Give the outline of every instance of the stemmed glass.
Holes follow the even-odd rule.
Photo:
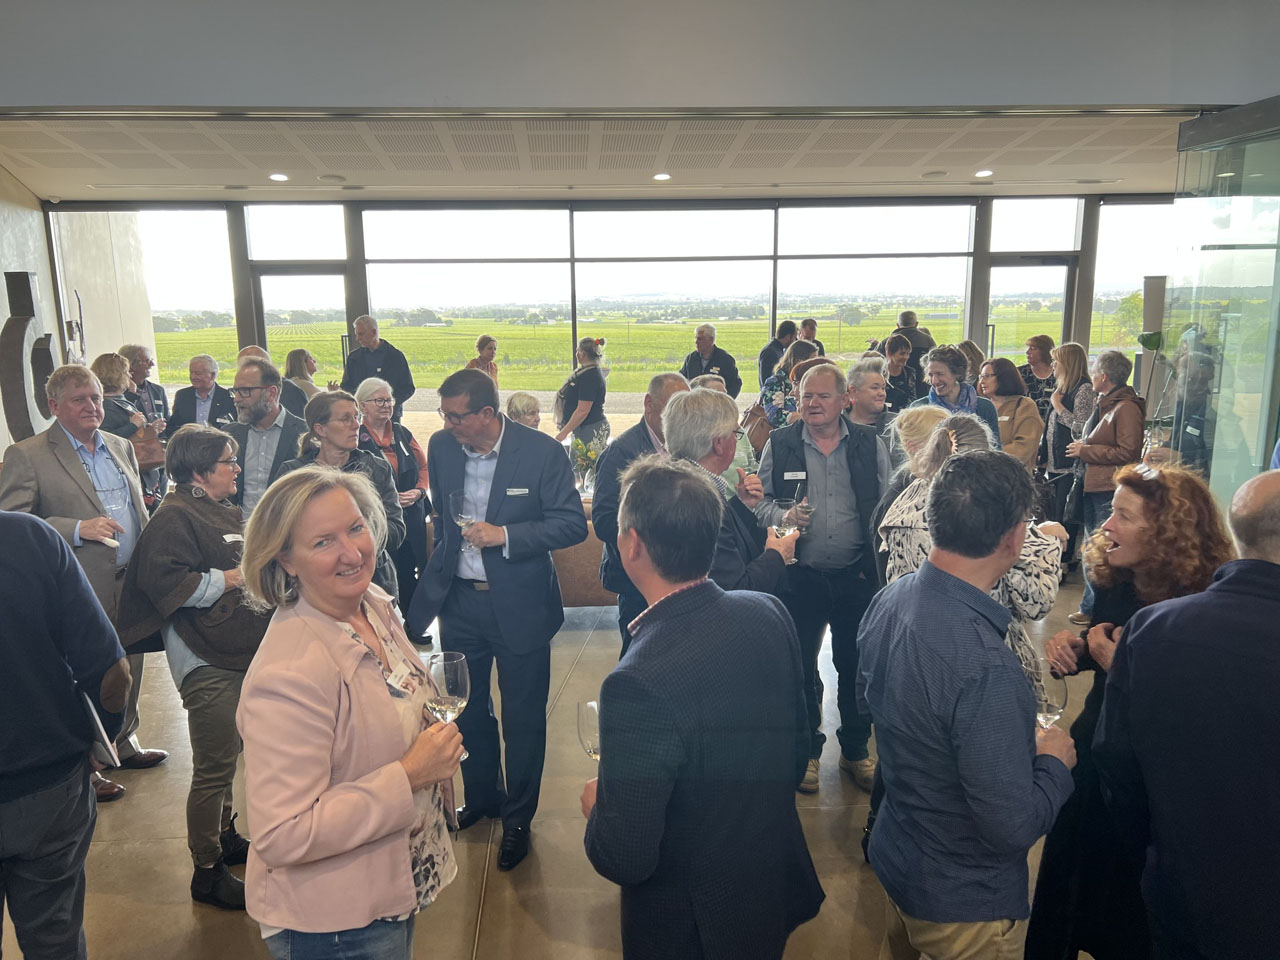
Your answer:
[[[463,532],[475,522],[476,518],[470,514],[466,501],[465,490],[454,490],[449,495],[449,503],[451,515],[455,522]],[[479,549],[464,538],[461,547],[462,552],[476,553]]]
[[[464,654],[455,651],[431,652],[420,652],[419,656],[434,688],[428,693],[426,707],[435,719],[442,723],[452,723],[464,710],[469,702],[470,683],[468,666]],[[466,760],[469,755],[465,748],[461,759]]]
[[[1037,724],[1044,729],[1049,729],[1063,716],[1068,700],[1068,688],[1066,679],[1058,673],[1053,664],[1048,659],[1040,658],[1037,662],[1041,682],[1036,690],[1037,706]]]
[[[794,496],[797,512],[802,516],[806,518],[811,517],[814,512],[814,506],[807,501],[807,482],[802,481],[797,484]],[[808,526],[800,528],[800,535],[805,536],[808,532]]]
[[[788,536],[798,529],[792,510],[796,507],[796,500],[787,498],[773,500],[775,507],[782,511],[780,518],[773,526],[774,532],[779,538]],[[796,563],[796,558],[792,557],[787,563],[788,565]]]
[[[577,729],[580,743],[590,759],[597,762],[600,758],[599,707],[598,701],[579,702],[577,706]]]

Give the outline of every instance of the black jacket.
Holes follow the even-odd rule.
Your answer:
[[[762,390],[765,381],[772,375],[777,364],[787,348],[774,337],[760,352],[757,359],[758,379],[758,385]]]
[[[774,550],[765,550],[766,533],[753,513],[735,495],[725,503],[720,530],[709,576],[724,590],[749,590],[781,596],[786,585],[786,564],[781,554]]]
[[[143,387],[150,399],[153,412],[167,421],[170,417],[170,409],[167,395],[163,387],[149,380],[144,382]],[[125,391],[124,398],[145,415],[147,411],[141,395],[143,391],[134,392]]]
[[[655,452],[646,423],[642,420],[623,433],[606,449],[597,466],[597,478],[592,504],[592,524],[596,535],[603,543],[602,557],[599,573],[601,584],[609,591],[639,597],[639,593],[628,578],[616,549],[617,525],[617,514],[620,498],[620,475],[636,459]]]
[[[350,352],[347,358],[341,385],[342,389],[353,394],[362,381],[370,377],[377,377],[385,380],[391,385],[395,402],[393,419],[398,422],[401,418],[404,405],[415,393],[415,384],[405,355],[388,341],[381,339],[379,349],[381,364],[372,352],[362,347],[358,347]]]
[[[162,436],[167,440],[183,425],[196,422],[196,408],[197,400],[195,388],[188,386],[177,391],[173,404],[172,415],[169,419],[166,430]],[[222,429],[237,419],[237,412],[231,392],[220,385],[214,384],[208,419],[208,425]]]
[[[287,462],[298,457],[299,440],[308,431],[305,422],[288,411],[281,425],[281,435],[276,449],[268,482],[274,481],[280,474],[282,466]],[[238,505],[243,505],[243,486],[246,475],[244,468],[250,426],[234,421],[225,428],[238,444],[237,456],[243,468],[236,478],[236,490],[230,501]]]
[[[725,380],[727,392],[732,398],[737,398],[741,390],[742,380],[737,368],[735,359],[721,347],[715,346],[705,370],[704,371],[701,356],[696,349],[686,357],[680,372],[689,380],[704,374],[717,374]]]

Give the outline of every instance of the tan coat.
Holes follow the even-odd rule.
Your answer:
[[[1026,396],[1013,396],[995,400],[1001,443],[1004,451],[1021,461],[1027,468],[1029,472],[1033,472],[1037,461],[1044,425],[1035,402]]]
[[[1106,492],[1114,489],[1114,473],[1118,467],[1138,461],[1141,457],[1144,435],[1145,401],[1128,385],[1113,390],[1098,400],[1098,423],[1085,438],[1078,459],[1085,464],[1084,493]]]
[[[0,479],[0,509],[32,514],[46,520],[70,544],[107,616],[115,623],[124,570],[116,566],[116,549],[95,541],[85,540],[79,548],[74,546],[76,522],[106,515],[89,475],[61,425],[55,422],[48,430],[9,447],[5,453]],[[141,529],[146,526],[149,515],[143,499],[137,460],[130,441],[99,431],[102,441],[124,472]]]

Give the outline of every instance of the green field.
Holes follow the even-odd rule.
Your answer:
[[[382,324],[381,335],[406,353],[418,386],[433,386],[473,357],[476,337],[486,332],[498,338],[498,360],[502,390],[557,390],[572,365],[571,331],[568,322],[545,325],[514,324],[494,319],[454,318],[451,326],[416,327]],[[678,368],[693,345],[695,327],[704,320],[692,317],[677,323],[638,323],[622,314],[602,312],[594,322],[579,322],[579,335],[606,338],[606,361],[611,368],[610,389],[641,393],[654,373]],[[185,384],[188,359],[194,354],[209,353],[225,368],[233,367],[238,347],[234,327],[156,334],[157,376],[162,383]],[[346,325],[336,322],[268,327],[268,348],[279,365],[297,347],[307,347],[318,362],[317,383],[342,376],[341,339]],[[866,346],[866,339],[884,337],[895,327],[897,308],[886,309],[856,325],[839,326],[834,320],[821,322],[818,333],[829,355],[850,363]],[[997,326],[997,353],[1017,357],[1027,337],[1043,333],[1060,337],[1060,318],[1053,313],[997,305],[993,319]],[[736,357],[745,382],[753,386],[756,356],[769,337],[765,319],[724,321],[708,317],[717,327],[717,343]],[[961,340],[961,319],[921,319],[939,343]],[[1104,316],[1095,315],[1094,343],[1113,343]],[[835,311],[831,308],[803,314],[821,317]]]

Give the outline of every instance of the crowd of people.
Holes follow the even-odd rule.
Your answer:
[[[168,754],[136,741],[144,653],[162,651],[188,719],[192,772],[186,812],[192,900],[250,914],[272,957],[411,957],[415,918],[459,873],[450,833],[500,819],[497,869],[515,870],[529,853],[546,755],[551,641],[565,617],[552,551],[583,543],[590,529],[564,441],[602,450],[590,519],[603,545],[599,579],[617,597],[621,657],[599,691],[599,775],[582,790],[587,860],[622,889],[622,943],[627,958],[780,958],[791,931],[817,914],[826,898],[801,828],[794,793],[818,793],[827,726],[818,655],[830,634],[839,769],[870,798],[861,848],[886,894],[883,958],[1243,959],[1267,954],[1280,895],[1280,683],[1280,470],[1242,484],[1225,522],[1203,478],[1185,465],[1142,463],[1144,409],[1123,354],[1031,337],[1022,367],[966,343],[937,345],[910,312],[847,371],[826,356],[814,321],[784,321],[757,358],[761,431],[744,466],[739,367],[704,323],[682,368],[653,376],[636,426],[610,438],[602,339],[582,338],[545,433],[537,396],[515,391],[501,404],[494,337],[479,339],[476,358],[438,385],[440,429],[422,446],[401,419],[415,388],[406,358],[363,316],[341,380],[317,386],[311,353],[293,350],[283,373],[260,346],[243,348],[228,389],[212,356],[195,356],[171,409],[146,346],[55,369],[45,388],[53,426],[7,449],[0,474],[2,640],[7,733],[0,741],[0,875],[21,948],[31,956],[83,956],[84,860],[99,804],[125,794],[102,770],[157,766]],[[1080,546],[1086,593],[1072,624],[1037,648],[1027,627],[1051,612]],[[435,623],[442,653],[464,655],[471,706],[437,720],[451,695],[421,657]],[[1091,671],[1094,684],[1070,731],[1039,720],[1054,680]],[[1047,835],[1033,899],[1028,903],[1028,850]],[[235,810],[232,784],[243,752],[247,810]],[[1190,787],[1213,784],[1211,815]]]

